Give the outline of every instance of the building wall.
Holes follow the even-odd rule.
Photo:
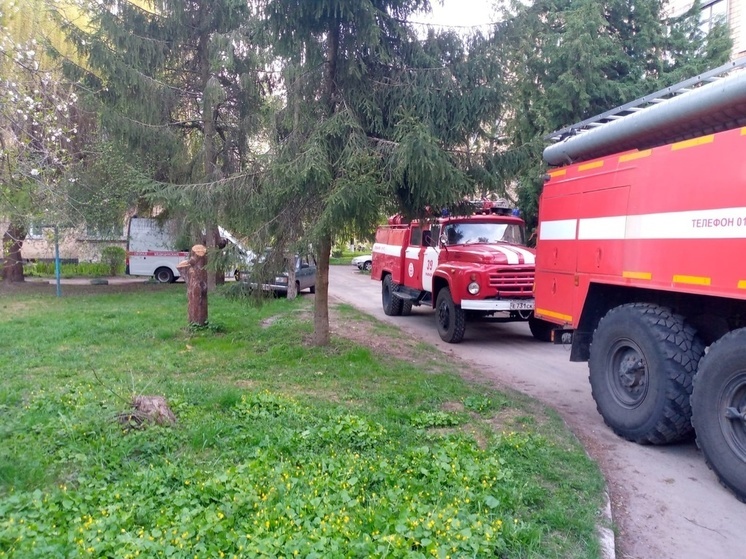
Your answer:
[[[75,260],[79,262],[98,262],[101,258],[101,251],[108,246],[119,246],[126,249],[126,232],[123,227],[120,235],[107,235],[103,236],[87,232],[84,227],[61,229],[59,235],[59,248],[60,258],[66,260]],[[43,228],[39,230],[32,230],[23,242],[22,251],[22,257],[27,261],[55,259],[55,244],[53,228]],[[0,219],[0,239],[8,227],[8,222]],[[4,248],[0,242],[0,258],[4,258]]]

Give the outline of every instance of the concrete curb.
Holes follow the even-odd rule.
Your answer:
[[[597,526],[599,541],[601,548],[601,557],[604,559],[615,559],[616,555],[615,551],[616,547],[615,540],[615,534],[612,528],[613,522],[610,500],[608,490],[605,490],[605,504],[604,508],[601,512],[604,521]]]

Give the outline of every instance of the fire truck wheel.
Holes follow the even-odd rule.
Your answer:
[[[657,305],[634,303],[612,309],[602,319],[594,333],[590,349],[589,369],[592,395],[605,422],[619,435],[629,440],[645,444],[662,444],[677,441],[690,435],[692,430],[690,398],[693,377],[705,348],[693,328],[685,324],[682,318]]]
[[[528,319],[529,328],[533,337],[538,341],[547,342],[551,342],[552,331],[555,326],[553,323],[534,317],[533,312]]]
[[[387,275],[382,283],[382,305],[385,314],[389,316],[398,316],[402,315],[403,301],[394,294],[395,285],[390,275]]]
[[[692,420],[696,433],[696,440],[709,466],[718,476],[721,483],[730,490],[742,501],[746,502],[746,425],[746,329],[740,329],[726,335],[711,346],[707,354],[702,360],[694,381],[692,400],[693,415]]]
[[[166,267],[162,267],[155,270],[154,275],[155,280],[159,283],[171,283],[175,280],[173,271]]]
[[[466,321],[465,312],[462,308],[454,304],[449,288],[442,288],[438,294],[436,305],[436,316],[438,332],[442,340],[449,343],[459,343],[463,339]]]

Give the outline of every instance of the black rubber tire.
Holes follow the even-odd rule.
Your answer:
[[[556,326],[555,324],[535,317],[532,312],[528,320],[529,328],[533,337],[538,341],[547,342],[551,342],[552,331]]]
[[[692,398],[692,421],[696,434],[696,439],[708,465],[717,475],[721,483],[735,494],[739,500],[746,502],[746,329],[742,328],[727,334],[711,346],[706,356],[701,360],[698,372],[695,377]]]
[[[239,270],[235,270],[233,274],[234,280],[237,282],[241,281],[241,274]]]
[[[363,268],[362,269],[367,272],[370,272],[372,268],[372,261],[367,261],[363,264]]]
[[[175,276],[171,269],[165,267],[161,267],[156,269],[154,273],[154,278],[156,282],[164,284],[167,283],[171,283],[175,281]]]
[[[449,288],[442,288],[438,294],[436,305],[436,319],[438,332],[442,340],[448,343],[458,343],[462,341],[465,331],[466,318],[465,311],[459,306],[454,303]]]
[[[313,285],[309,287],[309,291],[311,294],[315,294],[316,291],[315,286],[316,285]]]
[[[692,434],[690,398],[693,378],[705,347],[692,327],[685,324],[682,317],[673,314],[667,309],[653,304],[635,303],[614,308],[603,317],[592,337],[589,365],[592,394],[599,412],[608,426],[621,437],[642,444],[665,444],[686,438]]]
[[[403,300],[395,295],[395,289],[396,285],[393,281],[391,275],[386,275],[382,284],[382,305],[385,314],[389,316],[399,316],[402,314],[403,304]]]
[[[403,300],[402,303],[402,316],[410,316],[412,310],[413,304],[411,300]]]

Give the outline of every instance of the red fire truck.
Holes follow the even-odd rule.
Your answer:
[[[556,324],[553,337],[557,343],[571,342],[571,361],[589,361],[591,390],[601,416],[619,436],[641,443],[664,444],[690,436],[693,429],[704,456],[723,484],[746,501],[746,233],[746,69],[746,59],[741,59],[553,134],[560,141],[544,150],[544,161],[556,167],[549,171],[541,198],[536,263],[536,316]]]
[[[537,338],[549,340],[551,323],[533,318],[534,251],[525,246],[525,229],[523,219],[512,214],[505,202],[480,201],[475,206],[475,214],[467,216],[451,216],[405,222],[398,216],[391,218],[388,225],[378,228],[372,256],[372,279],[382,281],[382,306],[387,315],[408,315],[413,305],[427,304],[435,308],[439,335],[445,342],[458,343],[463,339],[467,320],[528,321],[532,331]]]

